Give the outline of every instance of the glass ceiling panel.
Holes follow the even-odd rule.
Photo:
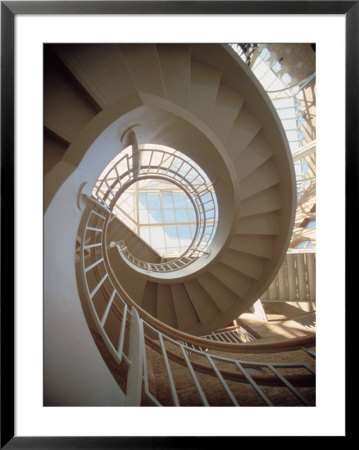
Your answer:
[[[180,188],[173,184],[160,180],[142,180],[134,184],[122,195],[117,203],[117,213],[119,218],[127,224],[128,220],[125,215],[131,215],[136,223],[137,229],[141,238],[156,250],[163,257],[176,257],[183,253],[188,247],[192,241],[196,228],[196,214],[193,206],[189,198]],[[209,194],[202,195],[203,200],[209,199]],[[210,217],[210,221],[213,221],[213,217]]]

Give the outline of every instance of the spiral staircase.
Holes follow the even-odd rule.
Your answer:
[[[203,348],[211,348],[203,336],[225,327],[246,310],[268,289],[286,256],[295,216],[295,182],[291,158],[281,125],[268,98],[245,64],[226,45],[87,45],[49,45],[45,47],[44,143],[45,271],[45,385],[49,404],[60,404],[60,388],[54,387],[56,378],[71,393],[74,374],[87,373],[82,389],[91,391],[86,400],[90,404],[140,404],[139,394],[144,388],[148,404],[160,404],[150,392],[146,357],[143,372],[138,370],[141,360],[138,342],[143,342],[163,355],[169,379],[169,391],[175,405],[179,404],[169,369],[168,353],[174,361],[182,358],[188,366],[189,342],[199,359],[204,358]],[[124,191],[137,180],[153,177],[177,183],[191,199],[197,213],[197,230],[191,246],[181,257],[163,261],[157,253],[115,216],[114,207]],[[89,329],[108,367],[110,358],[118,365],[111,375],[121,377],[121,367],[125,364],[126,398],[114,394],[115,385],[98,354],[93,353],[93,342],[87,342]],[[191,185],[184,169],[190,160],[206,174],[199,190]],[[251,386],[267,404],[272,404],[243,364],[238,362],[234,365],[242,371],[241,380]],[[264,364],[268,384],[289,383],[275,368],[274,363]],[[151,145],[173,149],[172,157],[155,158]],[[206,357],[234,404],[238,404],[213,362],[213,357]],[[68,365],[76,368],[68,371],[56,357],[70,347]],[[250,352],[273,351],[271,346],[250,343]],[[217,215],[217,227],[209,230],[205,219],[210,214]],[[239,348],[216,343],[216,352],[233,352]],[[281,351],[301,348],[307,344],[305,340],[284,346]],[[190,370],[203,404],[208,404],[207,398]],[[108,178],[99,176],[105,167],[109,167]],[[295,396],[303,401],[303,397],[293,386]],[[69,393],[65,402],[75,402]],[[178,153],[186,156],[181,164]],[[165,340],[172,347],[165,351]],[[205,206],[209,197],[211,207]],[[81,355],[81,364],[75,359]],[[96,395],[90,388],[96,386]]]

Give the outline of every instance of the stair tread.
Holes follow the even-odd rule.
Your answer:
[[[235,91],[227,86],[223,83],[220,83],[215,105],[210,124],[211,127],[219,138],[223,141],[225,141],[229,134],[235,120],[244,102],[243,98]]]
[[[281,202],[277,186],[274,186],[246,199],[240,202],[240,217],[244,217],[258,214],[267,212],[276,211],[281,209]]]
[[[58,54],[88,93],[92,96],[97,103],[103,108],[123,98],[136,93],[135,86],[128,72],[119,48],[117,44],[81,44],[77,45],[64,45],[59,48]]]
[[[174,283],[176,284],[171,284],[171,288],[173,300],[178,326],[180,330],[185,330],[198,323],[198,317],[190,299],[186,290],[183,283]]]
[[[219,309],[223,312],[227,310],[236,300],[237,302],[238,297],[210,272],[207,272],[198,277],[198,280],[216,304]]]
[[[244,275],[239,273],[234,269],[219,261],[217,264],[210,268],[209,272],[211,273],[219,280],[235,293],[238,297],[243,298],[254,281],[248,277]]]
[[[236,234],[254,234],[275,235],[279,233],[278,217],[276,212],[271,212],[244,217],[237,223]]]
[[[240,182],[240,199],[243,200],[259,193],[275,185],[279,184],[280,180],[277,170],[275,166],[271,160],[268,160],[260,166],[251,173]]]
[[[218,70],[213,69],[208,66],[192,60],[191,69],[191,92],[190,109],[192,113],[206,123],[209,123],[215,103],[220,82],[221,74]]]
[[[201,323],[204,323],[217,315],[219,311],[212,299],[201,285],[197,279],[190,279],[192,280],[185,281],[184,284],[188,295],[198,316]]]
[[[239,182],[245,178],[252,172],[255,170],[266,161],[273,156],[274,152],[264,137],[260,130],[253,139],[241,153],[237,155],[234,163],[238,176]]]
[[[273,240],[272,236],[264,235],[235,235],[231,241],[228,248],[238,251],[265,258],[271,258],[273,249]]]
[[[170,44],[162,44],[157,46],[158,53],[164,82],[165,91],[167,98],[182,107],[189,108],[190,96],[191,70],[191,55],[189,46]]]
[[[155,44],[136,45],[130,44],[125,44],[120,47],[130,74],[138,90],[139,91],[163,97],[165,96],[164,92],[163,81],[159,58]]]
[[[262,125],[260,123],[256,118],[245,109],[245,106],[243,106],[240,111],[234,123],[230,133],[227,140],[225,144],[229,154],[234,162],[255,137],[261,128]]]
[[[171,326],[172,327],[176,328],[178,327],[175,310],[173,302],[172,294],[170,285],[166,284],[158,283],[157,288],[157,318],[161,321]]]
[[[245,253],[229,248],[222,253],[220,260],[221,261],[230,266],[236,270],[248,276],[257,280],[260,278],[263,268],[264,263],[262,258],[251,254]]]
[[[68,147],[68,145],[60,141],[54,137],[45,129],[44,132],[44,139],[43,143],[44,147],[44,176],[61,160],[65,153]]]
[[[44,81],[44,117],[46,126],[51,130],[71,143],[81,130],[97,113],[85,95],[77,87],[60,60],[54,54],[48,54],[45,66]]]
[[[157,311],[157,283],[151,282],[152,281],[147,281],[144,291],[141,303],[140,304],[141,307],[154,317],[156,317]]]

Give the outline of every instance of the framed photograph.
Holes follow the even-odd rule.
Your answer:
[[[240,437],[347,436],[345,367],[346,297],[353,270],[345,250],[354,229],[346,213],[357,199],[359,2],[333,1],[304,2],[280,1],[141,1],[21,2],[5,1],[1,3],[1,251],[1,448],[195,448]]]

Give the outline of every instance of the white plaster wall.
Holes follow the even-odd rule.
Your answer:
[[[99,152],[103,144],[100,138],[95,142],[79,166],[59,189],[48,208],[44,218],[44,401],[46,406],[124,406],[124,395],[105,364],[93,340],[86,321],[78,294],[74,260],[76,236],[82,213],[77,206],[77,193],[82,182],[96,179],[99,169],[103,167],[107,157],[111,159],[114,155],[108,153],[119,151],[116,127],[112,127],[113,133],[108,133],[106,151]],[[67,164],[61,161],[52,172],[52,176],[56,176],[56,170]],[[92,183],[86,185],[87,194],[91,190]]]

